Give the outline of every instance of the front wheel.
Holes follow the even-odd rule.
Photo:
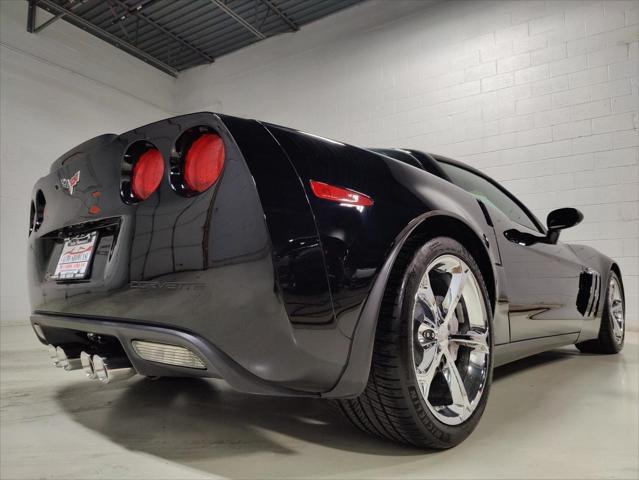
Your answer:
[[[621,351],[623,347],[625,338],[625,300],[623,286],[621,280],[615,271],[611,271],[607,288],[599,333],[597,338],[576,344],[577,349],[585,353],[615,354]]]
[[[485,407],[492,376],[492,315],[486,287],[479,268],[473,257],[459,242],[447,237],[439,237],[429,241],[415,252],[401,252],[387,286],[378,321],[371,370],[365,391],[356,399],[339,401],[340,409],[356,426],[369,433],[419,447],[446,449],[461,443],[476,427]]]

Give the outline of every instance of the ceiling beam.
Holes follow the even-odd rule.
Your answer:
[[[117,47],[174,77],[177,77],[178,71],[174,68],[115,35],[114,35],[55,3],[50,0],[37,0],[37,5],[55,14],[63,14],[66,19],[113,45]]]
[[[37,0],[28,0],[27,28],[26,28],[28,33],[34,33],[36,26],[35,27],[36,22]]]
[[[37,8],[38,4],[38,0],[29,0],[30,5],[29,14],[27,25],[27,30],[30,33],[38,33],[46,28],[53,23],[62,18],[66,14],[60,13],[55,15],[38,26],[35,26],[36,22],[36,15],[34,9],[33,18],[33,24],[30,29],[31,13],[31,6],[32,2]],[[70,10],[74,10],[89,0],[81,0],[81,2],[73,3],[69,6]],[[64,3],[60,6],[65,7]]]
[[[299,31],[299,26],[294,22],[276,6],[272,0],[260,0],[264,4],[277,15],[294,31]]]
[[[66,14],[58,14],[36,27],[32,33],[37,33],[43,30],[51,24],[63,17]]]
[[[139,7],[131,9],[121,0],[114,0],[116,4],[120,6],[126,10],[127,15],[133,15],[139,18],[158,30],[169,36],[187,48],[196,53],[202,58],[206,60],[209,63],[214,62],[214,58],[205,52],[166,28],[156,22],[141,12]]]
[[[260,39],[266,39],[266,36],[242,17],[225,4],[220,0],[210,0],[212,3],[222,10],[228,15],[234,19],[237,23],[241,24],[244,28],[252,33],[256,37]]]

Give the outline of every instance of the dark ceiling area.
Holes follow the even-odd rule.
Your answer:
[[[216,58],[275,35],[299,30],[304,25],[363,1],[359,0],[28,0],[28,11],[27,30],[36,34],[57,20],[64,20],[135,56],[170,75],[177,76],[178,72],[195,66],[212,63]],[[38,13],[40,7],[54,16],[44,21],[40,20]]]

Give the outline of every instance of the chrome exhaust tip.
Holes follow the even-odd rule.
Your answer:
[[[94,368],[91,355],[82,350],[80,355],[80,359],[81,365],[86,375],[90,379],[96,379],[97,377]]]
[[[83,367],[82,365],[80,357],[69,357],[63,348],[59,347],[56,347],[57,365],[55,366],[62,368],[67,371],[77,370]]]
[[[101,383],[106,384],[128,379],[135,375],[137,372],[126,358],[107,358],[97,355],[93,355],[92,360],[93,369],[97,378]]]
[[[47,348],[49,355],[49,356],[52,361],[54,366],[57,367],[62,367],[59,363],[59,361],[56,347],[52,345],[48,345]]]

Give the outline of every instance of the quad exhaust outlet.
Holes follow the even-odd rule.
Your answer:
[[[80,356],[81,360],[82,367],[86,375],[90,379],[96,379],[97,377],[94,370],[93,363],[91,356],[87,353],[83,351]]]
[[[133,376],[137,373],[130,363],[127,358],[123,357],[106,358],[98,355],[93,355],[92,360],[93,371],[100,382],[105,384],[127,379]]]
[[[76,370],[82,368],[80,356],[76,356],[68,355],[63,348],[59,346],[55,348],[57,360],[56,366],[65,370],[69,371]]]
[[[74,370],[83,369],[86,375],[90,379],[96,379],[105,384],[127,379],[133,376],[137,373],[127,358],[122,356],[110,357],[102,356],[97,354],[91,355],[83,350],[76,356],[70,354],[61,347],[55,347],[49,344],[48,348],[49,354],[55,366],[68,371]]]

